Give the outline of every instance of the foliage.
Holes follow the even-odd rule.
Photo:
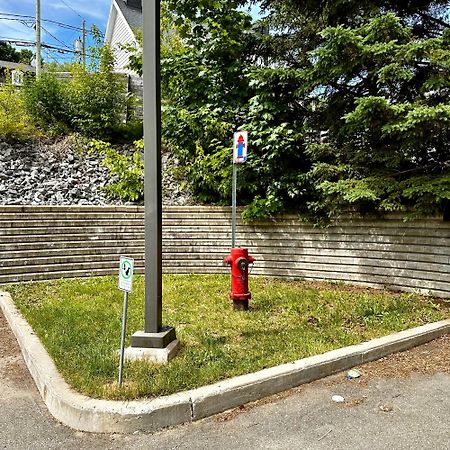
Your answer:
[[[51,61],[50,62],[46,62],[44,65],[45,69],[46,72],[55,73],[59,73],[64,72],[69,73],[73,70],[74,66],[79,63],[69,61],[65,62],[61,62]]]
[[[63,129],[68,120],[66,109],[64,86],[61,81],[57,79],[55,75],[50,73],[44,73],[38,78],[26,78],[23,91],[23,96],[27,110],[37,124],[45,129],[54,129],[59,130]]]
[[[161,36],[161,58],[163,59],[171,55],[171,54],[179,52],[184,48],[179,28],[175,22],[175,18],[169,8],[168,0],[162,0],[160,6],[161,20],[160,18]],[[121,48],[129,53],[129,60],[128,69],[132,70],[140,76],[143,76],[143,55],[142,48],[143,34],[142,29],[133,30],[138,45],[133,44],[123,44]]]
[[[68,129],[78,132],[89,137],[105,137],[115,133],[122,122],[127,103],[127,98],[125,94],[124,80],[113,72],[114,64],[114,58],[109,46],[99,44],[90,49],[92,56],[90,65],[86,68],[79,64],[72,64],[71,78],[61,79],[51,72],[44,73],[38,78],[28,78],[24,88],[24,96],[27,109],[38,125],[47,130],[62,132]]]
[[[105,136],[120,122],[126,106],[126,100],[123,80],[113,73],[114,59],[110,48],[106,45],[97,49],[100,57],[93,59],[92,71],[87,70],[80,65],[73,66],[72,78],[66,87],[66,100],[69,122],[72,128],[88,136]]]
[[[253,38],[251,34],[244,34],[251,29],[251,20],[247,13],[235,9],[235,2],[201,2],[204,7],[198,17],[197,9],[188,4],[184,4],[185,8],[172,11],[174,23],[183,45],[174,45],[171,52],[167,52],[162,62],[163,121],[163,137],[168,148],[178,156],[186,170],[185,174],[191,182],[193,191],[200,200],[222,203],[227,202],[231,192],[230,179],[231,172],[230,159],[230,137],[235,129],[244,121],[250,97],[250,90],[245,76],[246,66],[250,61],[246,55],[252,55]],[[245,178],[241,178],[240,183],[247,184]],[[168,2],[170,7],[178,6]],[[250,192],[247,198],[251,198]]]
[[[16,140],[21,141],[29,139],[37,134],[36,130],[32,124],[32,121],[27,112],[24,101],[19,93],[9,82],[0,86],[0,139],[10,141]]]
[[[30,65],[33,57],[33,51],[25,49],[18,51],[12,46],[5,42],[0,42],[0,60]]]
[[[137,140],[141,140],[143,137],[143,125],[142,121],[135,120],[131,120],[126,123],[121,123],[117,124],[109,131],[108,136],[112,142],[117,143],[128,143],[133,142]]]
[[[115,176],[117,180],[105,187],[106,190],[111,197],[133,202],[143,200],[144,196],[144,162],[141,153],[143,146],[143,140],[135,142],[137,149],[131,156],[124,155],[113,149],[109,143],[96,140],[90,142],[90,151],[97,151],[104,159],[101,163],[109,169],[111,175]]]
[[[252,278],[252,312],[248,314],[232,313],[228,298],[229,276],[217,275],[165,275],[163,284],[164,310],[164,322],[175,326],[181,347],[178,356],[167,365],[143,363],[128,363],[125,367],[123,388],[117,387],[118,347],[122,313],[122,299],[115,277],[63,280],[7,286],[20,310],[44,344],[64,378],[76,389],[90,396],[117,399],[160,396],[209,384],[234,376],[241,375],[357,343],[448,317],[448,309],[433,303],[433,299],[412,294],[400,294],[338,285],[287,281],[258,277]],[[127,344],[132,333],[142,327],[143,302],[138,300],[144,297],[144,278],[140,276],[134,280],[128,313]]]
[[[360,27],[350,28],[340,26],[326,29],[322,34],[325,42],[311,54],[316,64],[303,74],[305,80],[304,89],[317,105],[315,115],[310,117],[310,132],[321,128],[327,132],[325,142],[306,141],[306,148],[313,164],[309,174],[316,188],[317,200],[316,207],[327,215],[337,215],[343,208],[351,206],[361,211],[411,211],[415,214],[434,214],[443,210],[446,202],[450,199],[450,135],[448,124],[450,119],[449,94],[450,33],[446,30],[442,36],[420,40],[415,39],[412,27],[402,24],[399,18],[392,14],[386,14],[374,18]]]
[[[250,2],[205,0],[197,3],[186,0],[167,0],[168,10],[179,40],[178,45],[162,55],[163,133],[167,147],[181,159],[196,196],[201,200],[218,203],[230,203],[231,144],[232,132],[245,127],[250,133],[251,155],[239,177],[240,201],[248,206],[245,213],[247,218],[261,217],[288,210],[295,210],[315,221],[331,218],[348,210],[383,213],[395,210],[414,215],[442,213],[449,205],[450,188],[447,184],[450,160],[449,108],[450,33],[445,18],[449,1],[396,2],[384,0],[357,2],[352,0],[311,2],[268,0],[261,3],[267,16],[256,25],[240,7]]]

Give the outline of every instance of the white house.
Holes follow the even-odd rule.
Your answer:
[[[127,73],[131,73],[126,67],[129,61],[127,52],[122,49],[120,45],[127,44],[131,44],[137,47],[139,46],[135,36],[135,31],[142,28],[142,0],[112,0],[111,8],[105,37],[105,41],[110,45],[114,52],[116,58],[115,67],[115,72]]]

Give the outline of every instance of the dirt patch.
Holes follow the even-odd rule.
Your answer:
[[[13,356],[20,354],[20,351],[15,338],[13,334],[10,329],[8,324],[2,313],[0,311],[0,358],[8,357]]]
[[[436,340],[410,350],[405,352],[397,353],[373,362],[366,364],[360,368],[364,374],[360,381],[377,378],[405,378],[410,376],[415,373],[428,375],[432,375],[438,373],[446,373],[450,374],[450,335],[446,335]]]
[[[305,280],[301,282],[304,286],[308,288],[320,290],[339,291],[351,293],[361,294],[365,293],[371,295],[387,294],[391,296],[398,297],[406,294],[400,290],[396,290],[385,288],[378,288],[370,287],[362,285],[355,285],[342,282],[324,281],[315,281]],[[427,297],[430,299],[434,301],[434,297]]]
[[[20,349],[14,336],[10,329],[8,324],[2,313],[0,313],[0,378],[3,377],[17,385],[30,382],[30,376],[21,355]]]

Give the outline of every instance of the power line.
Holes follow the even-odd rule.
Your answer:
[[[42,29],[51,37],[59,43],[65,47],[72,50],[72,48],[70,47],[65,43],[51,33],[45,28],[41,26]]]
[[[67,46],[68,45],[55,36],[45,28],[42,26],[40,27],[51,37],[66,48],[71,49],[71,47]],[[5,19],[8,20],[17,20],[25,26],[29,28],[34,28],[34,22],[32,23],[28,23],[25,21],[18,19]],[[14,31],[18,31],[8,26],[7,27]],[[4,19],[0,17],[0,21],[2,19]]]
[[[49,49],[44,49],[44,51],[47,57],[52,60],[56,63],[59,64],[69,62],[73,62],[73,61],[72,57],[68,55],[58,54],[56,57],[52,54],[53,50]]]
[[[34,47],[37,43],[34,41],[23,39],[14,39],[6,37],[0,37],[0,42],[4,42],[15,45],[19,46],[30,47]],[[47,43],[42,43],[42,48],[49,49],[60,53],[73,54],[81,54],[74,50],[67,48],[63,48],[54,46]],[[97,55],[90,53],[86,53],[86,56],[91,57],[97,57]]]
[[[35,21],[37,19],[33,16],[27,15],[21,15],[17,14],[7,13],[0,12],[0,16],[7,16],[5,17],[0,17],[0,20],[11,20],[22,21],[26,19]],[[81,27],[74,26],[57,21],[49,19],[41,19],[42,22],[45,22],[55,24],[63,28],[76,31],[84,31]],[[90,30],[86,33],[93,34]],[[99,31],[102,36],[104,32]]]
[[[62,3],[68,8],[74,12],[79,17],[84,20],[87,20],[82,16],[74,9],[63,0],[58,0]]]
[[[7,28],[8,28],[13,31],[16,32],[21,31],[10,26],[5,24],[6,25],[2,25]]]

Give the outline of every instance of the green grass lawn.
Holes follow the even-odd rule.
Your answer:
[[[327,283],[312,283],[252,277],[251,284],[253,298],[251,312],[234,312],[228,298],[229,276],[165,275],[164,280],[164,324],[175,326],[181,349],[179,356],[164,367],[142,362],[127,363],[124,374],[125,380],[121,390],[117,385],[117,377],[123,295],[117,288],[117,277],[65,280],[7,286],[15,302],[44,344],[65,379],[78,391],[96,398],[123,399],[158,396],[197,387],[231,377],[299,359],[449,317],[449,310],[446,303],[413,294],[400,294]],[[127,336],[143,328],[143,278],[137,276],[130,299]]]

